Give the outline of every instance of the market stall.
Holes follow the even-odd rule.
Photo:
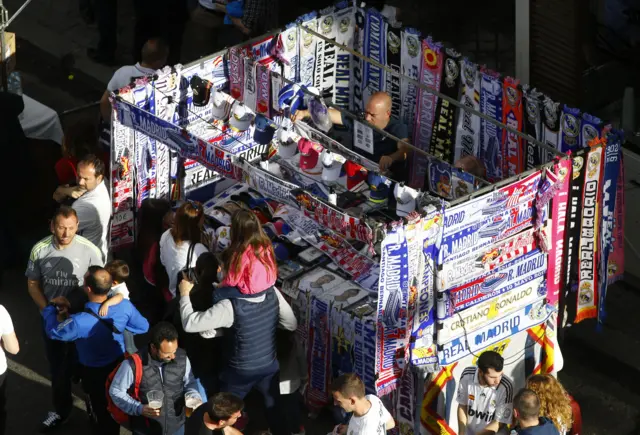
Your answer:
[[[402,433],[457,433],[455,389],[461,373],[488,349],[499,351],[505,359],[505,372],[519,389],[530,373],[556,373],[557,331],[566,324],[604,316],[606,287],[622,273],[622,208],[620,135],[589,115],[561,105],[510,78],[502,78],[411,29],[394,29],[377,12],[346,3],[302,17],[281,31],[248,42],[189,65],[165,69],[152,79],[142,79],[113,95],[112,160],[114,211],[111,246],[115,250],[135,243],[135,212],[145,198],[184,198],[201,186],[189,171],[205,171],[208,183],[231,179],[204,203],[215,252],[225,248],[231,213],[239,208],[252,209],[273,241],[279,268],[278,285],[291,301],[299,321],[298,339],[307,351],[309,367],[308,405],[316,410],[330,403],[330,380],[341,373],[354,372],[393,409]],[[391,117],[411,127],[410,181],[395,181],[376,164],[362,157],[359,148],[371,146],[373,132],[397,142],[403,140],[375,127],[360,116],[370,95],[382,89],[392,96]],[[354,121],[353,141],[335,140],[327,122],[328,106]],[[487,181],[455,168],[453,163],[467,155],[479,158],[487,168]],[[312,112],[312,122],[291,122],[288,116],[305,106]]]

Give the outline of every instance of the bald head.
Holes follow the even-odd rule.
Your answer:
[[[113,284],[112,278],[108,271],[101,267],[95,268],[89,272],[85,279],[85,287],[89,289],[91,294],[98,296],[106,296],[109,292]]]
[[[149,39],[144,45],[141,52],[142,65],[148,68],[159,69],[163,68],[166,64],[169,53],[169,47],[162,39]]]
[[[484,164],[481,160],[474,156],[466,155],[455,162],[454,166],[459,169],[461,169],[475,176],[482,178],[486,178],[486,169]]]
[[[529,389],[523,389],[514,397],[513,406],[517,413],[517,418],[522,421],[527,421],[538,420],[541,405],[537,394],[533,391]]]
[[[367,121],[380,129],[386,128],[389,122],[391,114],[392,102],[390,95],[385,92],[379,91],[372,94],[368,101],[365,111],[365,118]]]

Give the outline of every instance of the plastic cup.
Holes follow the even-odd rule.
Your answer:
[[[148,406],[154,409],[161,409],[163,404],[164,397],[164,393],[161,391],[156,390],[152,390],[147,393]]]
[[[186,408],[185,413],[186,417],[190,417],[194,410],[198,408],[202,403],[202,400],[196,396],[190,395],[185,395],[185,406]]]

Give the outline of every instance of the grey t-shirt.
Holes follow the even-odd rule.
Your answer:
[[[40,281],[41,286],[45,296],[48,301],[58,296],[66,296],[72,289],[82,285],[84,276],[88,268],[93,265],[103,266],[102,254],[99,249],[84,237],[76,235],[69,246],[64,249],[57,249],[53,241],[53,236],[49,236],[36,244],[32,249],[25,275],[28,279]]]

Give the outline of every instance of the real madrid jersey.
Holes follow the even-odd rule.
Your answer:
[[[503,375],[498,387],[481,386],[479,382],[478,377],[478,367],[469,367],[464,369],[460,378],[458,387],[457,400],[460,405],[467,406],[467,435],[474,435],[479,433],[488,425],[494,421],[506,424],[510,424],[512,419],[513,385],[511,379]]]

